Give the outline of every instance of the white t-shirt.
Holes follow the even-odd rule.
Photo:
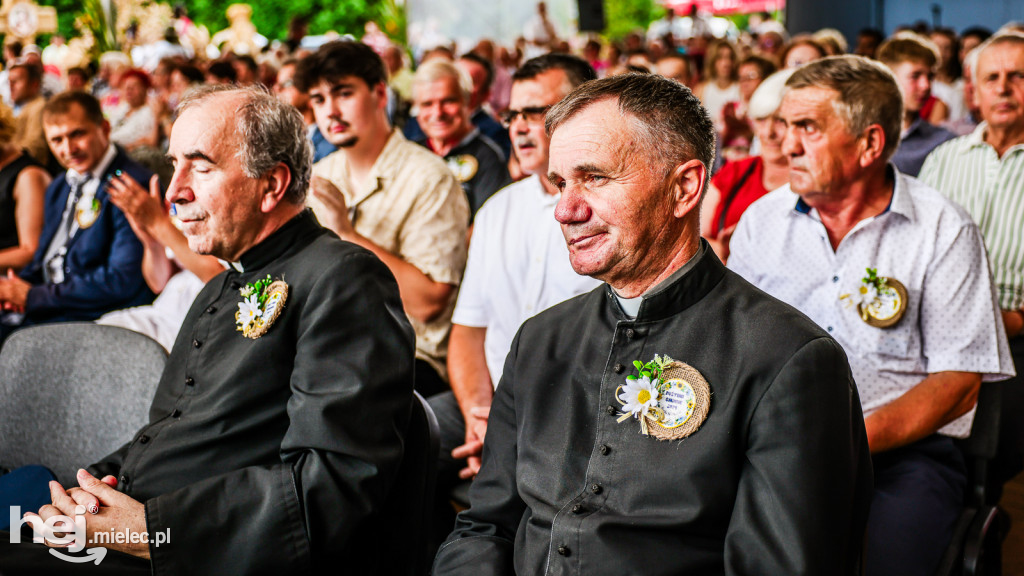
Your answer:
[[[889,208],[880,215],[860,221],[833,251],[817,211],[807,206],[787,185],[757,200],[744,213],[730,241],[729,267],[759,288],[800,310],[832,335],[847,352],[865,416],[901,396],[933,372],[954,371],[981,373],[984,381],[1000,381],[1015,374],[982,240],[976,225],[963,209],[920,181],[896,172],[896,184]],[[893,326],[881,329],[863,322],[855,306],[848,305],[839,297],[857,290],[868,268],[877,269],[877,276],[897,279],[907,288],[909,302],[902,318]],[[974,410],[939,430],[947,436],[964,437],[969,434]]]
[[[576,274],[570,265],[568,251],[559,225],[553,215],[559,197],[547,194],[536,175],[506,187],[492,196],[477,212],[466,269],[453,317],[453,323],[471,327],[486,328],[485,355],[492,382],[497,387],[512,340],[524,321],[551,306],[574,296],[591,290],[602,283],[598,280]]]
[[[195,298],[205,285],[196,275],[187,270],[182,270],[170,278],[162,291],[152,304],[119,310],[107,313],[95,321],[99,324],[123,327],[146,335],[157,341],[170,352],[185,317]]]

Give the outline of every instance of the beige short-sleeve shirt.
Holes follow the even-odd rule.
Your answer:
[[[344,195],[355,230],[382,248],[410,263],[436,282],[459,285],[467,259],[466,237],[469,218],[468,201],[458,182],[442,160],[427,149],[409,141],[397,130],[393,130],[384,148],[375,163],[363,189],[355,190],[349,184],[349,168],[344,149],[338,150],[314,165],[312,174],[328,179]],[[424,323],[410,317],[416,336],[417,357],[426,361],[446,379],[447,342],[457,291],[453,291],[445,311],[434,320]],[[306,204],[320,217],[324,206],[310,194]]]

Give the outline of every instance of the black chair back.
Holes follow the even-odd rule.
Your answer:
[[[403,458],[396,482],[382,512],[382,517],[386,523],[381,536],[387,539],[384,549],[384,570],[377,573],[398,576],[424,576],[428,574],[433,557],[430,541],[437,463],[440,446],[438,422],[430,406],[418,393],[414,392],[415,397],[410,418]]]

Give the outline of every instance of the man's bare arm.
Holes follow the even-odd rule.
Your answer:
[[[906,445],[921,439],[935,432],[945,425],[968,412],[975,406],[981,384],[981,374],[966,372],[938,372],[930,375],[894,401],[877,410],[864,419],[871,453],[879,453]]]
[[[311,192],[322,204],[327,214],[320,214],[322,224],[334,232],[342,239],[356,244],[373,252],[390,269],[398,284],[404,308],[407,314],[422,322],[428,322],[436,318],[446,310],[455,285],[434,281],[415,266],[386,250],[369,239],[356,232],[349,219],[344,197],[338,189],[326,179],[315,176],[312,180]]]
[[[215,257],[196,254],[188,246],[187,239],[173,224],[165,208],[157,176],[151,178],[148,192],[127,173],[122,173],[111,179],[108,189],[111,201],[122,210],[136,234],[145,246],[142,265],[144,278],[151,289],[157,293],[161,292],[174,271],[174,267],[164,251],[169,248],[183,267],[195,274],[205,283],[225,269]]]
[[[460,472],[460,476],[468,478],[476,475],[480,467],[480,456],[486,429],[487,419],[479,417],[473,412],[473,408],[490,409],[494,388],[486,362],[485,347],[486,328],[470,327],[453,323],[449,341],[448,358],[448,368],[451,387],[463,416],[465,424],[465,443],[452,451],[455,458],[467,458],[467,468]]]
[[[1003,310],[1001,311],[1006,334],[1008,338],[1012,338],[1022,333],[1024,329],[1024,308],[1020,309],[1012,310]]]

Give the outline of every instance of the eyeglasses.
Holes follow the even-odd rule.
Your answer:
[[[551,105],[539,107],[529,107],[519,110],[509,109],[502,113],[502,123],[507,128],[521,115],[526,122],[532,124],[543,123],[546,112],[551,108]]]

